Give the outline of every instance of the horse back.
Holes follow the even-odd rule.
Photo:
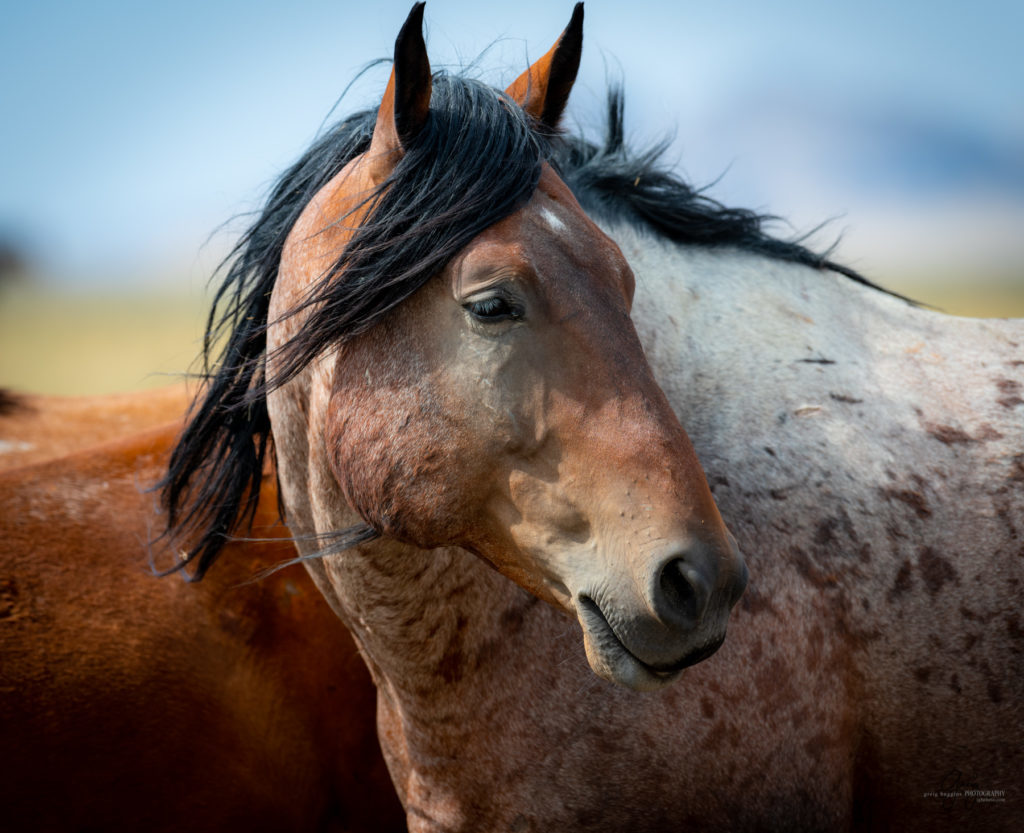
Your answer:
[[[121,437],[127,437],[184,417],[189,403],[189,392],[184,384],[142,391],[96,396],[56,396],[20,393],[0,388],[0,470],[31,464],[61,457]]]

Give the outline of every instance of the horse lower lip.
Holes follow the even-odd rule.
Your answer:
[[[687,654],[678,661],[671,663],[650,664],[636,656],[619,638],[596,602],[588,596],[580,595],[577,601],[590,623],[596,624],[599,631],[614,640],[615,646],[650,674],[661,677],[669,677],[686,667],[713,653],[718,648],[717,643],[709,652],[701,652],[697,655]]]

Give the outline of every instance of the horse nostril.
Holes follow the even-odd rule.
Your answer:
[[[695,628],[703,615],[709,594],[706,582],[697,569],[683,558],[677,557],[666,562],[658,578],[655,600],[655,611],[664,624],[689,630]]]

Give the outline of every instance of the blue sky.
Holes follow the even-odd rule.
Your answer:
[[[726,202],[782,214],[798,232],[834,217],[833,232],[844,232],[841,255],[876,276],[910,263],[1024,262],[1024,48],[1024,4],[1018,2],[845,2],[590,2],[586,3],[585,56],[570,115],[583,128],[598,128],[606,77],[621,77],[626,85],[628,131],[639,145],[673,131],[672,157],[690,178],[703,184],[728,171],[711,193]],[[22,243],[42,269],[66,282],[140,283],[203,270],[231,241],[230,231],[207,238],[224,220],[256,206],[275,175],[307,146],[347,83],[367,61],[387,55],[412,2],[192,2],[141,4],[109,0],[87,4],[38,0],[6,6],[0,39],[0,234]],[[479,63],[483,78],[502,85],[548,48],[568,19],[573,4],[529,0],[501,6],[429,0],[426,11],[428,47],[434,66],[459,66],[491,47]],[[382,70],[369,73],[338,107],[338,115],[373,103],[387,77]]]

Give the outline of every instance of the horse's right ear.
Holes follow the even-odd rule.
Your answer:
[[[583,2],[578,2],[575,6],[570,22],[556,43],[546,54],[526,70],[506,91],[526,112],[542,125],[552,131],[556,130],[566,105],[579,68],[582,49],[583,31]]]
[[[407,147],[423,128],[428,118],[432,86],[430,67],[422,31],[424,2],[418,2],[413,7],[396,40],[392,72],[378,112],[370,148],[367,154],[371,176],[376,183],[384,182]]]

